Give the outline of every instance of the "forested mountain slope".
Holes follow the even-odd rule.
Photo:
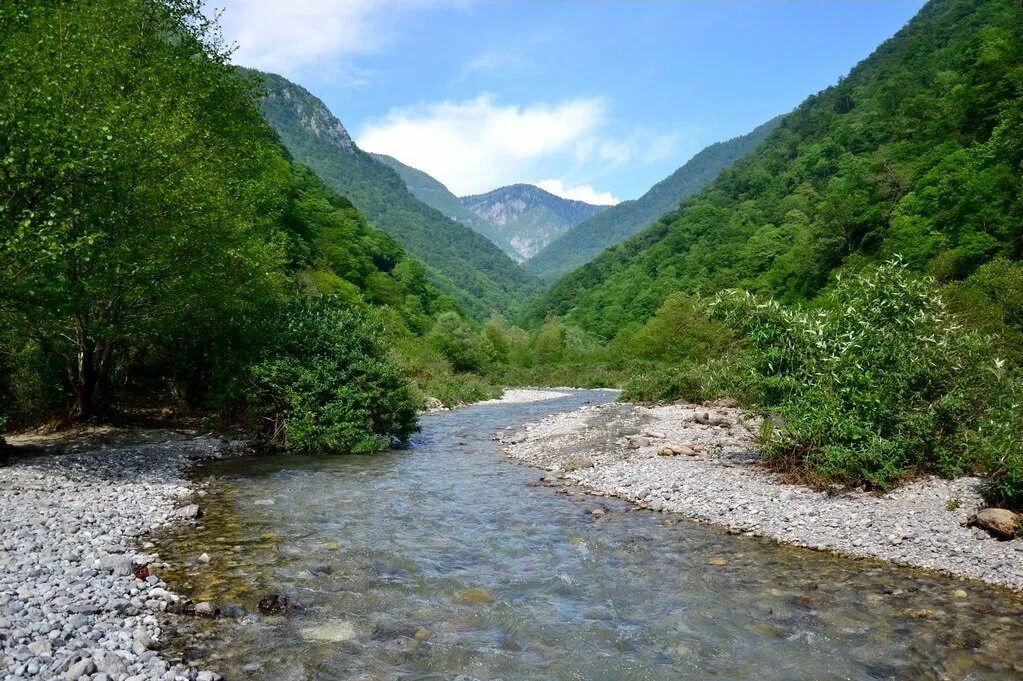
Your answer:
[[[526,268],[548,282],[590,261],[606,249],[641,231],[666,213],[677,208],[682,200],[699,191],[738,159],[747,155],[761,143],[780,122],[781,117],[776,117],[747,134],[708,146],[666,178],[656,184],[638,199],[623,202],[589,218],[546,246],[527,262]]]
[[[838,268],[852,269],[899,254],[913,268],[946,281],[967,277],[980,265],[1000,255],[1017,260],[1021,255],[1023,227],[1023,13],[1015,0],[931,0],[907,26],[851,71],[839,84],[811,97],[790,114],[759,148],[655,225],[562,279],[532,306],[526,318],[541,320],[549,313],[560,314],[608,337],[628,323],[648,318],[670,292],[740,286],[791,301],[809,299],[826,286]]]
[[[373,153],[369,155],[393,169],[401,178],[410,192],[419,200],[450,218],[470,227],[494,241],[493,237],[487,231],[491,226],[463,205],[461,200],[442,183],[424,171],[411,167],[392,157],[384,154]]]
[[[516,259],[523,260],[529,259],[554,239],[594,215],[604,212],[608,207],[562,198],[531,184],[516,184],[496,189],[483,194],[461,197],[462,205],[479,218],[491,225],[496,235],[496,243],[505,242],[509,244]]]
[[[262,73],[267,94],[260,100],[264,114],[295,158],[310,167],[333,189],[346,197],[378,227],[393,235],[413,255],[426,265],[431,279],[465,310],[478,319],[486,318],[493,311],[511,313],[538,290],[538,282],[483,236],[426,205],[411,194],[396,172],[359,149],[352,141],[341,124],[320,101],[303,88],[277,75]]]

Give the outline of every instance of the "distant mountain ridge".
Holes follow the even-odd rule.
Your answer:
[[[461,199],[454,194],[442,183],[425,172],[407,165],[392,157],[384,154],[370,153],[372,157],[390,167],[400,176],[409,191],[421,201],[439,211],[448,217],[472,228],[489,239],[515,260],[517,254],[509,243],[502,243],[501,234],[494,226],[481,218],[463,205]]]
[[[391,234],[416,258],[423,262],[432,281],[470,315],[483,320],[492,313],[513,314],[539,290],[539,282],[481,234],[426,204],[411,193],[403,180],[392,168],[359,149],[340,122],[319,99],[300,86],[278,75],[249,71],[262,79],[265,93],[260,102],[264,116],[277,132],[285,146],[296,159],[312,168],[328,186],[347,198],[379,228]]]
[[[697,192],[713,180],[724,170],[756,148],[777,127],[781,120],[779,116],[759,126],[747,134],[708,146],[666,178],[657,183],[640,198],[620,203],[588,219],[549,244],[526,263],[525,267],[547,283],[597,257],[601,252],[647,228],[663,215],[678,208],[681,201]]]
[[[589,218],[606,210],[608,206],[600,206],[563,198],[530,184],[516,184],[498,188],[487,193],[462,197],[461,204],[472,213],[492,226],[500,235],[503,241],[507,241],[522,260],[527,260],[556,238]]]

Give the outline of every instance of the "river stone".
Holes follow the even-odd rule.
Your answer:
[[[219,607],[212,603],[208,602],[201,602],[194,605],[194,615],[202,617],[215,617],[219,615],[220,611]]]
[[[104,556],[97,561],[97,567],[118,576],[125,576],[132,575],[133,571],[133,563],[130,556],[114,554]]]
[[[709,412],[699,412],[692,418],[697,424],[715,426],[726,426],[730,425],[730,421],[726,418]]]
[[[190,504],[183,507],[177,508],[172,512],[172,516],[176,518],[189,519],[197,519],[203,517],[203,511],[201,507],[196,504]]]
[[[987,531],[998,538],[1008,540],[1015,538],[1021,523],[1021,516],[1009,510],[997,508],[987,508],[980,511],[967,522],[971,525],[975,525]]]
[[[261,599],[257,605],[258,612],[264,615],[276,615],[294,611],[299,609],[299,604],[289,597],[276,594],[269,594]]]
[[[92,659],[88,658],[84,658],[72,663],[63,674],[62,676],[69,681],[77,681],[83,677],[90,675],[95,672],[96,668]]]
[[[595,467],[594,466],[594,462],[588,456],[576,454],[568,457],[564,463],[564,471],[571,471]]]
[[[48,657],[52,655],[52,642],[48,639],[44,638],[33,642],[27,646],[28,650],[37,656],[46,656]]]
[[[444,409],[444,405],[442,401],[437,398],[433,397],[426,397],[425,404],[427,411],[439,411]]]
[[[102,673],[118,678],[128,674],[128,669],[126,664],[119,656],[112,652],[108,651],[103,651],[93,656],[93,661],[97,670]]]
[[[300,634],[306,639],[311,640],[329,642],[341,642],[350,640],[355,638],[355,632],[353,624],[349,621],[337,619],[339,620],[331,620],[319,625],[302,629]]]
[[[485,589],[477,587],[473,587],[463,590],[459,595],[459,600],[466,603],[477,604],[485,604],[493,602],[493,598],[489,592]]]

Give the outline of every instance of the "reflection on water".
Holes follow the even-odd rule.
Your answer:
[[[185,655],[202,657],[230,678],[291,679],[549,679],[610,680],[705,679],[1023,679],[1023,599],[1004,591],[878,563],[849,560],[742,536],[601,500],[611,512],[598,519],[587,513],[596,502],[535,485],[537,472],[501,459],[492,434],[554,412],[612,399],[608,393],[581,391],[547,403],[484,406],[427,416],[411,449],[369,457],[267,457],[212,463],[197,473],[217,479],[204,503],[208,512],[201,530],[179,528],[160,538],[162,557],[183,567],[167,576],[171,586],[200,600],[214,600],[234,616],[215,622],[188,620],[196,633]],[[296,597],[307,609],[287,616],[262,617],[252,612],[259,599],[270,592]],[[208,565],[197,560],[204,551],[212,557]]]

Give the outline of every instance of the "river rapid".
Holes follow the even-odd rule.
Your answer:
[[[174,526],[156,538],[162,559],[175,567],[162,574],[172,588],[194,599],[216,601],[229,616],[215,620],[176,618],[175,651],[233,679],[475,679],[640,680],[945,679],[998,680],[1023,678],[1023,597],[1005,590],[919,571],[795,548],[633,508],[624,502],[591,498],[538,485],[538,472],[503,458],[494,436],[555,413],[614,400],[614,392],[573,391],[566,397],[542,402],[489,404],[424,416],[409,449],[362,457],[255,457],[207,463],[192,473],[213,483],[201,501],[207,512],[200,527]],[[284,616],[255,615],[257,601],[268,593],[286,594],[302,603],[304,610]]]

